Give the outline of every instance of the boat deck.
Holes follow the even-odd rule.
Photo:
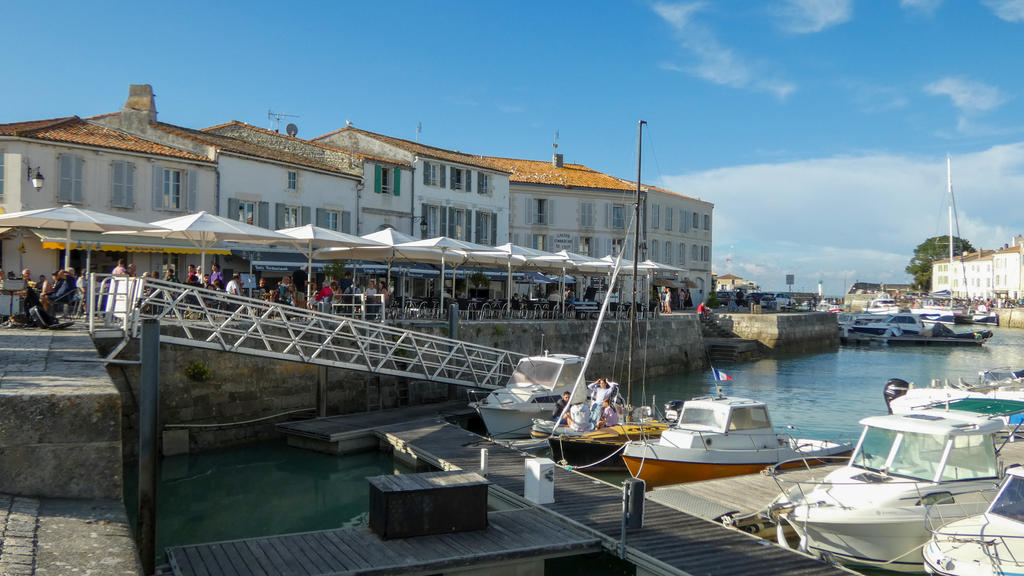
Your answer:
[[[743,573],[802,575],[850,574],[847,570],[826,564],[763,540],[648,499],[645,504],[644,526],[627,532],[625,559],[652,574],[696,574],[719,575]],[[496,491],[505,499],[520,506],[534,507],[521,497],[524,488],[525,460],[531,456],[452,425],[437,416],[414,419],[405,416],[396,421],[378,414],[371,417],[374,422],[364,433],[376,435],[395,449],[444,470],[478,470],[480,463],[480,448],[488,449],[488,473],[492,494]],[[622,491],[620,487],[600,481],[580,473],[555,467],[555,503],[534,508],[542,510],[598,539],[605,550],[618,555],[621,540],[622,510]],[[321,435],[354,434],[353,422],[365,420],[366,415],[355,415],[352,420],[344,416],[330,418],[331,423],[311,421],[303,423],[307,430],[317,426]]]

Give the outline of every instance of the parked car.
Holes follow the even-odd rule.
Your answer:
[[[756,304],[760,304],[761,300],[765,293],[759,292],[752,292],[745,295],[745,305]]]
[[[790,310],[794,308],[796,304],[795,300],[789,295],[785,293],[777,293],[772,295],[774,298],[776,306],[779,310]]]

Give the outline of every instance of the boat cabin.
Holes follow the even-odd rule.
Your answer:
[[[729,397],[709,397],[695,398],[684,403],[680,417],[674,427],[662,434],[662,443],[682,448],[757,449],[777,448],[779,441],[771,422],[766,403],[745,398]]]
[[[572,390],[582,370],[584,358],[568,354],[552,354],[543,356],[531,356],[520,359],[505,388],[492,391],[489,402],[501,404],[514,401],[520,402],[555,403],[559,398],[564,390]]]
[[[996,478],[998,474],[995,441],[995,435],[1004,425],[991,409],[983,413],[958,409],[933,408],[917,411],[911,414],[876,416],[861,419],[864,429],[848,466],[882,474],[881,481],[886,477],[892,476],[927,482],[944,482]],[[987,404],[999,404],[1001,409],[1024,410],[1024,402],[1006,401],[988,401]]]

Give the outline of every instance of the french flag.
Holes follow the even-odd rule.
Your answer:
[[[734,379],[723,371],[721,371],[712,367],[712,372],[714,377],[716,381],[720,382],[725,381],[730,381]]]

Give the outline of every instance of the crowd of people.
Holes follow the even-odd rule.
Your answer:
[[[578,431],[587,431],[617,426],[620,419],[618,404],[616,400],[618,393],[618,384],[605,378],[599,378],[588,385],[588,395],[585,401],[571,404],[571,395],[569,391],[564,391],[560,399],[556,402],[551,418],[555,423],[556,427],[565,426]]]

